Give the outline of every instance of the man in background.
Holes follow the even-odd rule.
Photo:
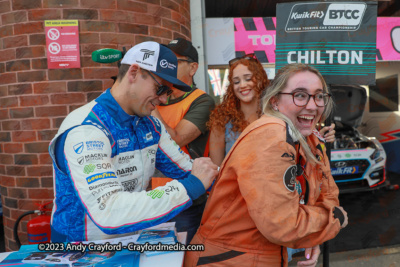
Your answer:
[[[174,53],[178,59],[178,71],[177,78],[193,88],[188,93],[174,88],[172,94],[167,98],[167,102],[159,105],[152,115],[160,119],[173,140],[180,146],[182,150],[192,158],[204,157],[208,157],[208,143],[209,133],[206,124],[209,119],[210,113],[215,106],[214,100],[202,90],[197,88],[193,78],[198,68],[198,55],[197,51],[190,41],[178,37],[167,45]],[[177,231],[184,231],[188,232],[187,239],[187,244],[191,240],[200,224],[201,218],[207,198],[206,193],[195,201],[191,207],[171,220],[176,222]]]

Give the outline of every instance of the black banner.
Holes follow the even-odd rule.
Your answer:
[[[376,36],[377,2],[346,2],[336,1],[332,2],[284,3],[277,5],[276,58],[276,71],[290,63],[303,63],[311,65],[319,70],[328,84],[348,84],[371,85],[375,84],[376,60]]]

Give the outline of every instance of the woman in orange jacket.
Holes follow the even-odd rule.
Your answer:
[[[248,126],[242,133],[222,163],[220,172],[209,198],[200,227],[191,244],[205,244],[205,251],[187,252],[184,266],[287,266],[287,256],[286,247],[299,248],[304,247],[313,249],[307,251],[310,255],[309,260],[301,263],[310,266],[315,266],[319,251],[318,245],[336,236],[341,229],[347,225],[347,214],[339,204],[338,197],[338,189],[330,173],[329,161],[326,155],[323,139],[314,127],[330,114],[333,104],[322,76],[315,68],[302,64],[291,64],[281,69],[263,98],[263,116]]]

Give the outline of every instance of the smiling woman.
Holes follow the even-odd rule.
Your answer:
[[[262,100],[264,115],[245,128],[228,153],[220,168],[220,173],[214,185],[202,218],[201,226],[192,241],[193,244],[203,244],[206,250],[199,252],[187,252],[184,266],[288,266],[288,252],[285,248],[305,248],[306,259],[298,264],[305,266],[316,266],[320,252],[319,245],[335,237],[347,224],[347,214],[339,204],[338,197],[338,189],[331,175],[328,158],[325,152],[324,140],[315,128],[316,123],[322,120],[330,113],[332,106],[324,80],[318,70],[303,64],[294,64],[286,66],[280,70]],[[237,83],[233,85],[239,94],[251,88],[252,80],[246,80],[247,68],[237,66],[238,72],[233,71],[234,80],[238,77]],[[241,97],[241,104],[246,102]]]

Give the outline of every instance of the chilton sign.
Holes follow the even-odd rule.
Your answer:
[[[60,20],[50,21],[45,21],[46,43],[47,53],[48,67],[49,69],[68,68],[80,68],[79,36],[78,20]]]
[[[376,18],[377,6],[375,2],[364,3],[360,2],[337,2],[284,3],[277,5],[277,30],[276,61],[276,71],[290,63],[303,63],[312,65],[320,71],[328,84],[359,84],[368,85],[375,84],[376,56]]]

